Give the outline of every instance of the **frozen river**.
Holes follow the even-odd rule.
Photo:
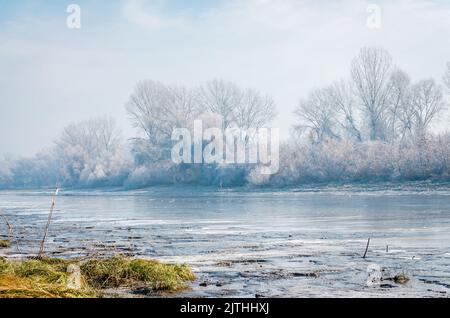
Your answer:
[[[450,290],[450,187],[442,186],[430,189],[426,187],[394,189],[381,188],[345,188],[307,189],[283,191],[257,191],[156,188],[138,191],[63,191],[59,194],[46,248],[50,257],[75,257],[89,255],[124,254],[190,264],[199,277],[182,296],[207,297],[356,297],[448,297]],[[15,242],[11,248],[0,250],[0,254],[16,257],[36,253],[39,249],[39,242],[46,221],[51,200],[51,191],[0,191],[0,209],[14,227]],[[368,286],[368,268],[375,272],[379,269],[384,280]],[[401,285],[386,279],[402,272],[411,278],[410,282]],[[5,238],[7,231],[5,223],[0,223],[0,238]],[[372,240],[366,258],[362,259],[369,236]]]

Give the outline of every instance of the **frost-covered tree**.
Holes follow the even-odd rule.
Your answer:
[[[267,95],[263,95],[257,91],[248,88],[247,90],[243,91],[241,100],[233,111],[233,120],[235,125],[240,128],[245,129],[253,128],[258,129],[263,127],[274,119],[276,115],[275,104],[273,98]]]
[[[415,136],[418,140],[424,138],[428,132],[430,125],[437,115],[444,110],[444,99],[442,89],[433,79],[427,79],[419,82],[412,87],[412,92],[411,105],[414,118],[414,124]]]
[[[305,142],[303,138],[294,137],[295,141],[282,149],[279,173],[268,180],[262,180],[250,175],[249,179],[253,184],[292,185],[308,182],[316,182],[394,180],[420,180],[434,178],[449,179],[449,153],[450,145],[448,135],[440,136],[431,133],[431,125],[445,107],[442,88],[432,79],[424,80],[412,85],[409,76],[403,71],[394,67],[390,56],[385,50],[374,48],[365,48],[352,63],[352,81],[349,85],[343,80],[332,85],[312,92],[306,99],[301,102],[295,113],[299,119],[295,132],[308,130],[313,142]],[[364,126],[368,130],[365,138]],[[445,82],[450,81],[444,77]]]
[[[70,125],[64,129],[63,134],[55,141],[55,152],[58,163],[60,167],[60,179],[63,184],[86,186],[114,184],[124,177],[125,159],[123,150],[121,133],[111,118],[102,117],[93,119]]]
[[[349,84],[342,80],[335,83],[328,88],[329,97],[336,108],[338,113],[337,120],[339,124],[343,129],[347,135],[359,142],[361,142],[363,139],[360,126],[360,119],[359,112],[356,106],[356,99]]]
[[[13,160],[10,156],[2,156],[4,157],[0,157],[0,188],[5,187],[11,183],[14,177],[13,172],[14,161]]]
[[[126,105],[127,111],[131,118],[132,122],[139,130],[145,134],[146,139],[153,143],[157,143],[162,139],[170,139],[173,129],[182,127],[186,128],[192,125],[191,121],[198,115],[195,102],[194,94],[191,90],[184,87],[168,85],[152,81],[144,81],[137,84],[134,91],[130,97],[128,104]]]
[[[405,72],[397,68],[391,75],[389,86],[390,86],[390,93],[388,96],[388,109],[387,131],[386,139],[389,141],[394,141],[404,137],[405,132],[404,128],[409,126],[410,102],[410,96],[411,90],[410,85],[411,81],[409,75]]]
[[[16,158],[8,157],[0,158],[0,188],[18,188],[53,187],[57,184],[58,170],[57,160],[50,149],[39,152],[35,156],[28,158]]]
[[[244,89],[231,82],[216,79],[208,82],[198,89],[198,105],[202,112],[212,114],[221,118],[221,128],[225,130],[232,127],[246,129],[254,128],[258,129],[271,122],[276,115],[276,109],[274,99],[268,95],[264,95],[257,91],[252,89]]]
[[[154,162],[165,159],[166,160],[170,159],[171,136],[174,128],[192,128],[194,120],[200,114],[195,101],[195,95],[193,91],[184,87],[172,85],[166,85],[158,82],[150,81],[144,81],[138,83],[135,88],[126,107],[133,124],[139,131],[143,137],[135,138],[133,144],[133,153],[138,164],[143,164],[146,162]]]
[[[218,79],[207,82],[198,91],[198,100],[200,109],[204,112],[208,112],[220,116],[222,120],[222,129],[224,130],[232,126],[236,115],[236,111],[240,105],[242,105],[244,97],[241,89],[236,84],[222,80],[216,80]]]
[[[300,102],[294,113],[300,122],[295,127],[296,130],[304,132],[311,133],[312,135],[313,142],[319,143],[326,139],[335,138],[339,138],[335,131],[336,123],[337,109],[333,101],[330,97],[330,93],[329,88],[324,88],[320,89],[317,89],[310,93],[307,99]]]
[[[351,73],[354,85],[364,114],[367,120],[367,124],[369,132],[370,140],[385,140],[387,135],[387,131],[389,102],[391,90],[390,81],[393,69],[392,59],[389,53],[381,48],[368,47],[362,49],[357,57],[353,60],[352,64]]]

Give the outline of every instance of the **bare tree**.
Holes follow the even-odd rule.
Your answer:
[[[402,144],[412,138],[414,133],[415,119],[415,113],[414,108],[412,104],[412,90],[410,89],[408,94],[405,96],[406,101],[398,111],[397,116],[399,120],[399,139]]]
[[[183,87],[165,85],[158,82],[148,81],[144,81],[138,83],[126,107],[129,114],[134,125],[138,128],[146,135],[146,139],[153,143],[157,144],[162,140],[170,140],[171,135],[174,128],[191,127],[193,119],[198,115],[196,108],[194,94],[191,90]]]
[[[343,129],[353,138],[360,143],[362,140],[362,135],[359,127],[358,126],[356,112],[356,101],[353,94],[350,86],[344,81],[338,81],[328,88],[328,92],[331,102],[335,104],[339,114],[342,119],[338,120]]]
[[[388,97],[388,115],[387,130],[388,132],[387,139],[391,141],[396,140],[399,138],[403,137],[405,131],[405,127],[409,127],[411,117],[410,106],[410,85],[411,81],[409,75],[405,72],[397,68],[392,74],[390,80],[390,93]]]
[[[116,151],[119,147],[122,139],[121,132],[117,127],[113,119],[106,117],[101,117],[85,121],[67,126],[60,137],[56,142],[57,146],[61,149],[67,149],[68,147],[81,148],[86,154],[99,155],[104,152]]]
[[[275,104],[273,99],[269,96],[262,96],[259,92],[249,89],[242,93],[242,97],[240,103],[236,105],[236,107],[233,112],[233,121],[237,127],[245,129],[253,128],[257,129],[262,127],[273,120],[276,115]]]
[[[214,114],[222,116],[222,129],[224,130],[230,127],[233,123],[234,117],[237,109],[242,105],[244,97],[244,93],[240,90],[238,86],[232,83],[221,80],[212,80],[201,87],[198,94],[200,107],[203,111],[208,111]]]
[[[294,113],[298,118],[300,122],[295,128],[301,131],[309,130],[314,134],[314,143],[319,143],[328,138],[338,138],[338,135],[334,131],[334,127],[336,123],[336,108],[330,98],[330,93],[328,88],[314,90],[309,96],[308,99],[301,101]]]
[[[380,48],[369,47],[362,49],[357,57],[353,60],[351,72],[352,78],[361,103],[362,109],[367,118],[370,137],[371,140],[386,140],[387,111],[389,107],[389,101],[390,88],[389,81],[391,77],[392,69],[392,59],[388,52]]]
[[[444,99],[442,89],[433,79],[427,79],[419,82],[412,87],[412,100],[411,100],[414,117],[415,133],[416,138],[420,139],[425,137],[428,131],[430,125],[437,115],[444,110]]]

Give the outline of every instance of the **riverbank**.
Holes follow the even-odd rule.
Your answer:
[[[22,260],[9,260],[0,256],[0,298],[86,298],[119,297],[124,295],[120,290],[127,289],[126,297],[158,296],[188,289],[188,282],[195,280],[195,275],[187,265],[166,264],[153,260],[136,259],[117,256],[105,259],[68,260],[49,258],[38,258]]]

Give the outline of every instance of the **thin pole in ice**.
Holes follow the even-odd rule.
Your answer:
[[[368,238],[366,249],[364,254],[363,257],[365,259],[369,248],[370,242],[370,238]]]
[[[48,218],[44,233],[43,238],[41,242],[40,249],[38,256],[39,258],[43,257],[44,251],[44,247],[46,238],[48,234],[49,229],[53,213],[56,202],[56,196],[57,196],[59,192],[59,188],[57,186],[56,189],[52,199],[52,203],[50,209]]]

